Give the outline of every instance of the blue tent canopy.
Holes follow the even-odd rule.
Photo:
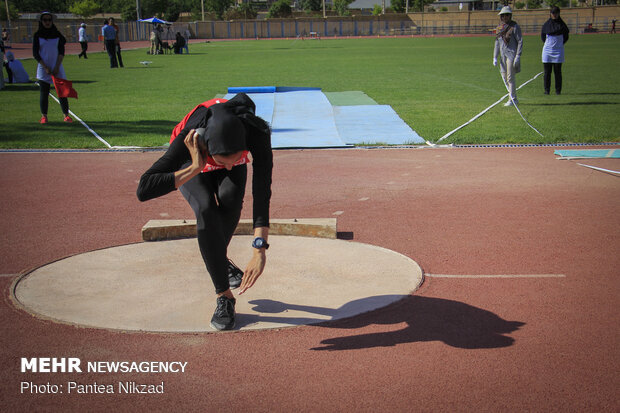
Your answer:
[[[161,23],[162,24],[172,24],[172,23],[159,19],[155,17],[151,17],[153,18],[143,19],[139,20],[139,22],[145,22],[155,24]]]

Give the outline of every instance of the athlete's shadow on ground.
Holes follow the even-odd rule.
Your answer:
[[[507,321],[489,311],[456,301],[438,298],[415,296],[405,296],[402,300],[377,310],[342,320],[328,321],[317,325],[321,327],[340,329],[360,329],[374,324],[395,325],[406,323],[406,327],[395,331],[344,336],[322,340],[321,346],[312,348],[314,350],[344,350],[394,346],[399,344],[423,341],[439,341],[454,347],[470,349],[508,347],[516,340],[504,334],[513,333],[526,323],[516,321]],[[363,306],[363,301],[371,300],[375,301],[381,297],[370,297],[348,303],[338,309],[288,304],[271,300],[259,300],[249,301],[255,306],[254,310],[264,313],[280,313],[290,309],[323,315],[334,316],[345,311],[347,306]],[[317,318],[314,322],[321,322]]]

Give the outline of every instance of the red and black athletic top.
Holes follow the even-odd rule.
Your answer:
[[[182,168],[191,161],[191,156],[184,142],[185,137],[191,129],[196,129],[204,119],[210,105],[217,104],[215,99],[196,106],[173,131],[171,143],[166,153],[151,166],[141,177],[137,191],[137,196],[140,201],[145,201],[165,195],[175,190],[175,184],[174,173]],[[270,132],[266,129],[255,128],[251,123],[244,122],[248,132],[246,138],[246,149],[252,156],[253,175],[252,180],[253,208],[253,221],[254,227],[269,227],[269,207],[271,195],[271,187],[273,163],[273,158],[270,139]],[[222,104],[225,100],[219,99]]]

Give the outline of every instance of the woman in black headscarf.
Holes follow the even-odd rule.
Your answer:
[[[212,279],[217,296],[217,307],[210,324],[218,330],[233,329],[235,321],[235,299],[230,289],[240,286],[240,295],[252,286],[263,271],[265,265],[269,222],[269,211],[273,162],[269,127],[265,121],[255,115],[255,103],[246,95],[241,93],[229,100],[213,99],[198,106],[185,117],[173,130],[170,146],[166,153],[142,175],[137,191],[138,200],[144,201],[164,195],[178,188],[192,208],[196,216],[198,244],[207,269]],[[253,257],[247,266],[244,274],[227,259],[227,248],[240,218],[247,176],[248,153],[252,155],[253,224],[254,228]]]
[[[53,23],[53,15],[48,12],[43,12],[40,17],[38,31],[34,34],[33,41],[33,56],[38,63],[37,70],[37,77],[40,87],[40,108],[42,116],[40,123],[44,124],[48,123],[47,115],[48,109],[48,97],[51,85],[53,83],[52,76],[64,79],[67,79],[62,64],[65,53],[65,48],[66,40]],[[59,99],[65,122],[72,122],[69,112],[68,99],[65,97]]]
[[[561,94],[562,86],[562,78],[561,67],[564,60],[564,44],[568,41],[569,35],[569,30],[567,26],[560,16],[560,11],[559,7],[555,6],[550,9],[550,17],[544,24],[541,31],[541,39],[544,44],[542,52],[542,59],[544,67],[544,94],[550,94],[551,74],[552,70],[555,75],[555,86],[556,94]]]

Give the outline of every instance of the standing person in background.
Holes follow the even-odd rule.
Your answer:
[[[500,70],[510,94],[509,99],[503,106],[517,105],[518,103],[516,92],[516,82],[515,77],[521,70],[520,61],[523,45],[523,40],[520,26],[512,19],[512,9],[508,6],[504,6],[499,13],[501,23],[497,28],[493,59],[493,65],[497,66],[499,57]]]
[[[185,40],[185,44],[183,48],[184,49],[186,54],[189,54],[188,43],[189,45],[189,40],[191,36],[191,33],[188,26],[185,30],[183,36]]]
[[[617,20],[615,18],[613,19],[612,20],[612,27],[610,31],[610,34],[615,34],[616,32],[616,24]]]
[[[110,68],[117,68],[118,64],[116,56],[116,32],[113,27],[108,24],[108,19],[104,20],[104,25],[102,29],[102,33],[104,40],[105,48],[109,56],[110,62]]]
[[[559,7],[555,6],[550,9],[550,17],[544,24],[541,31],[541,39],[544,44],[542,51],[542,60],[544,67],[544,93],[548,95],[550,93],[551,73],[553,71],[555,75],[555,90],[557,95],[561,95],[562,85],[562,78],[561,67],[564,60],[564,44],[569,40],[569,30],[567,26],[560,16],[560,11]]]
[[[3,44],[4,42],[4,47],[9,47],[10,39],[10,35],[6,28],[6,27],[2,29],[2,37],[1,37]]]
[[[40,108],[42,116],[40,122],[42,124],[48,124],[47,114],[50,86],[53,81],[52,76],[66,80],[66,77],[62,63],[65,53],[65,48],[66,40],[53,23],[53,17],[51,13],[47,12],[43,12],[40,17],[38,31],[34,34],[33,41],[33,56],[38,63],[37,70],[37,77],[40,87]],[[67,97],[59,99],[61,109],[64,115],[64,122],[71,123],[72,119],[69,115],[69,107]]]
[[[88,44],[86,32],[86,24],[81,22],[81,26],[78,32],[78,39],[81,46],[82,51],[81,52],[78,56],[78,58],[85,57],[83,58],[87,59],[86,50],[87,52]]]
[[[161,25],[162,24],[157,24],[157,25],[154,30],[155,35],[156,49],[156,54],[162,54],[163,52],[163,48],[162,37],[163,29]]]
[[[115,24],[115,19],[110,17],[109,21],[109,25],[113,27],[115,31],[115,51],[117,58],[118,64],[121,68],[124,67],[121,54],[120,37],[119,29],[118,25]]]

